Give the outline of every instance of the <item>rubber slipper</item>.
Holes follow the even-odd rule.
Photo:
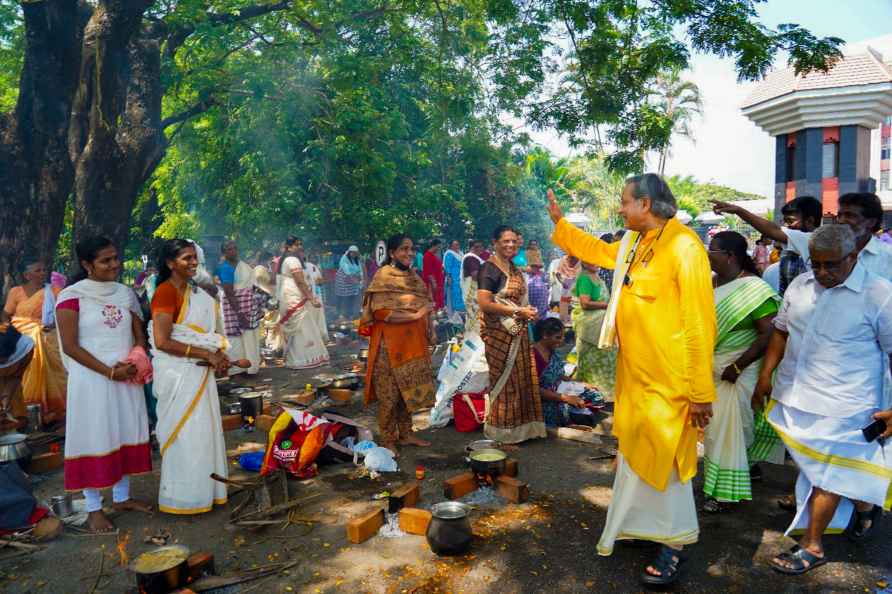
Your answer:
[[[806,549],[796,545],[788,551],[777,556],[777,559],[790,563],[794,567],[789,567],[779,564],[773,559],[771,563],[772,568],[780,573],[788,575],[801,575],[826,563],[827,562],[826,555],[823,557],[817,557]]]

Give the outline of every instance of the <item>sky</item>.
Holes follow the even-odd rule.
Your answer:
[[[693,122],[694,142],[676,137],[666,169],[667,174],[693,175],[699,181],[710,181],[767,197],[773,195],[773,143],[769,135],[757,127],[741,114],[740,107],[756,83],[738,84],[733,61],[696,53],[691,60],[691,71],[685,75],[700,87],[703,104],[703,116]],[[760,7],[760,18],[764,25],[774,28],[781,23],[797,23],[818,36],[836,36],[852,43],[892,33],[892,0],[769,0]],[[565,141],[552,132],[529,132],[533,139],[561,157],[573,154]],[[785,58],[776,63],[776,67],[787,67]],[[656,168],[656,158],[651,158],[649,165]],[[892,56],[883,56],[888,61]]]

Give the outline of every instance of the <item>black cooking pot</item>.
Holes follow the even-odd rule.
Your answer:
[[[331,383],[329,387],[337,389],[343,389],[354,390],[358,388],[360,383],[360,376],[356,374],[344,374],[336,377]]]
[[[434,553],[441,556],[458,555],[466,553],[470,547],[473,537],[472,531],[468,516],[470,510],[465,504],[455,501],[447,501],[436,504],[431,508],[432,518],[426,534],[427,542]]]
[[[255,420],[263,413],[263,395],[259,392],[250,392],[252,393],[240,394],[239,397],[239,402],[241,406],[241,414],[243,422],[247,423],[249,416]]]
[[[491,476],[497,476],[504,473],[507,456],[503,451],[496,449],[491,448],[487,449],[480,449],[470,452],[468,456],[468,461],[471,468],[476,474],[485,474]]]
[[[169,549],[176,551],[183,560],[174,562],[166,567],[160,567],[155,571],[141,571],[139,567],[140,555],[130,566],[131,571],[136,575],[138,590],[141,594],[166,594],[186,585],[189,580],[189,572],[188,563],[189,551],[186,547],[179,545],[171,545],[152,552],[155,552]]]

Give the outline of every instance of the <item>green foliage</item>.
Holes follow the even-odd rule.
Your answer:
[[[6,0],[0,2],[0,113],[11,111],[14,107],[18,96],[19,78],[22,66],[24,54],[24,30],[22,19],[21,10],[17,2]]]
[[[552,186],[567,208],[585,209],[599,228],[617,227],[616,206],[626,173],[640,171],[647,152],[668,150],[673,132],[685,134],[685,122],[698,110],[696,92],[679,78],[693,50],[732,57],[742,81],[763,76],[778,53],[785,51],[799,72],[825,67],[838,53],[839,38],[819,39],[794,24],[770,30],[756,22],[758,0],[535,0],[519,3],[508,0],[394,0],[384,3],[373,0],[296,0],[281,10],[262,12],[280,3],[251,0],[180,0],[153,3],[143,23],[172,32],[161,49],[163,108],[169,147],[134,210],[128,256],[139,255],[153,237],[235,234],[249,246],[273,245],[289,232],[313,241],[355,241],[367,244],[399,230],[418,238],[487,237],[496,224],[515,223],[528,237],[546,238],[551,228],[545,214],[545,190]],[[18,2],[0,0],[0,112],[15,106],[25,37]],[[503,124],[504,113],[568,136],[571,144],[592,149],[589,156],[557,161]],[[680,178],[672,182],[681,205],[695,215],[705,207],[706,198],[740,199],[732,189]]]
[[[266,39],[252,51],[230,51],[234,39],[223,39],[213,30],[188,42],[168,69],[175,91],[166,97],[166,112],[172,113],[225,87],[225,101],[176,130],[175,142],[151,183],[165,217],[159,235],[237,233],[246,245],[273,245],[289,232],[314,241],[359,241],[368,244],[397,231],[406,232],[417,238],[486,236],[496,226],[508,221],[537,236],[545,237],[547,226],[543,188],[524,183],[527,177],[519,145],[506,135],[498,120],[500,102],[516,100],[517,85],[536,76],[527,62],[499,66],[506,85],[484,85],[478,74],[502,61],[504,50],[491,42],[486,18],[505,19],[504,12],[472,2],[427,6],[417,14],[388,13],[383,20],[352,26],[349,35],[322,36],[306,46],[304,30],[256,26]],[[497,27],[499,40],[513,35],[510,25]],[[348,7],[352,12],[364,8],[361,1]]]
[[[546,18],[555,23],[571,48],[555,91],[544,94],[530,106],[530,118],[541,127],[552,127],[569,136],[574,145],[593,145],[598,151],[608,151],[607,162],[611,169],[628,173],[642,171],[646,153],[666,147],[676,122],[670,115],[647,99],[662,73],[683,70],[689,67],[690,50],[734,58],[740,80],[753,80],[764,75],[779,52],[788,51],[790,63],[800,72],[823,69],[840,55],[838,47],[843,41],[834,37],[819,39],[797,25],[783,24],[774,31],[758,23],[756,6],[764,0],[658,0],[647,2],[632,0],[551,0]]]
[[[677,200],[680,208],[686,210],[693,218],[706,210],[710,210],[709,200],[713,199],[727,202],[764,199],[764,196],[739,191],[729,187],[709,182],[705,183],[698,182],[693,176],[681,176],[675,175],[665,179]]]

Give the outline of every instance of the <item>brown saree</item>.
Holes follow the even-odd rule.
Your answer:
[[[485,355],[489,366],[490,384],[490,400],[488,414],[484,430],[486,437],[505,443],[518,443],[534,438],[546,436],[546,432],[534,363],[532,357],[528,329],[525,323],[519,334],[513,335],[504,328],[500,316],[482,313],[481,337],[485,345]],[[512,268],[504,287],[496,296],[501,300],[507,300],[519,306],[523,305],[526,292],[526,284],[519,270]],[[512,361],[512,341],[519,341]]]
[[[429,350],[428,320],[424,319],[406,323],[390,323],[386,321],[390,314],[397,311],[414,313],[431,304],[428,288],[414,270],[403,271],[392,265],[385,265],[376,272],[365,294],[360,322],[360,334],[370,337],[364,404],[378,400],[379,429],[385,442],[393,442],[406,437],[411,429],[411,413],[434,405],[435,386]]]

